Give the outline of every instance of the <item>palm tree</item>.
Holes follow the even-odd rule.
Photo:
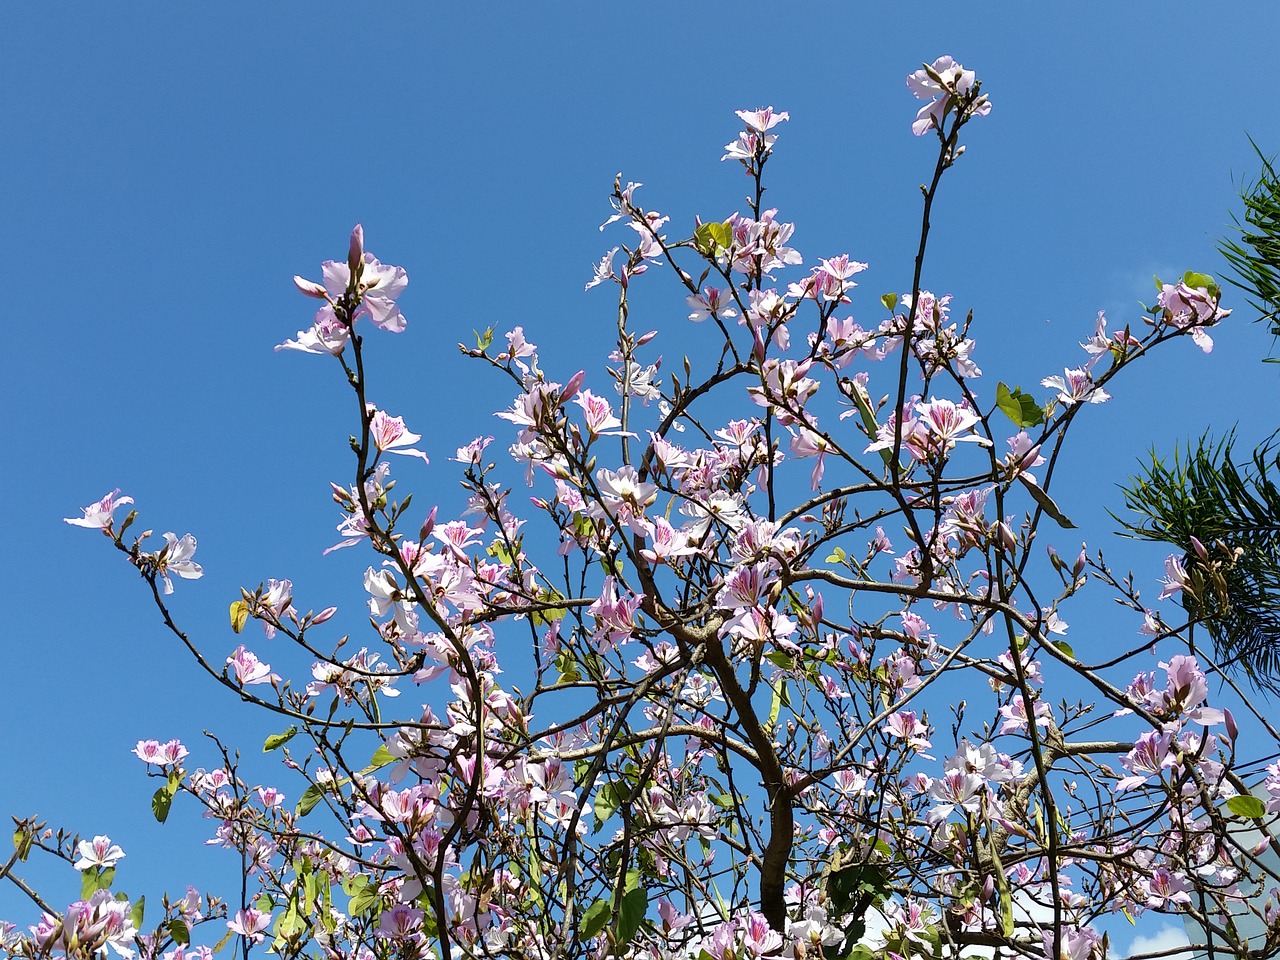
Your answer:
[[[1236,460],[1234,431],[1216,442],[1207,434],[1173,454],[1171,463],[1152,453],[1142,472],[1122,488],[1127,508],[1137,517],[1136,522],[1120,520],[1128,536],[1171,544],[1182,551],[1192,588],[1182,590],[1182,604],[1208,631],[1220,663],[1245,676],[1257,689],[1280,694],[1280,485],[1280,434],[1278,430],[1246,459]],[[1257,181],[1242,187],[1243,220],[1233,216],[1237,235],[1223,240],[1219,246],[1235,275],[1227,280],[1246,292],[1258,314],[1255,320],[1268,323],[1273,336],[1280,337],[1280,179],[1273,162],[1254,145],[1263,169]],[[1267,357],[1267,362],[1280,362],[1280,357]]]

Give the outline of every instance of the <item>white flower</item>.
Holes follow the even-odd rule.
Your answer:
[[[118,845],[113,844],[108,836],[101,835],[89,840],[82,841],[78,844],[77,851],[80,857],[73,865],[76,870],[83,871],[94,867],[105,868],[112,868],[126,855]]]

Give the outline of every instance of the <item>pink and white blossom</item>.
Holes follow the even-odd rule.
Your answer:
[[[373,409],[371,413],[369,426],[370,438],[378,451],[418,457],[429,464],[428,456],[421,451],[408,446],[421,440],[421,435],[409,432],[402,417],[392,417],[381,410]]]
[[[125,856],[123,850],[106,836],[96,836],[89,840],[80,841],[77,847],[78,858],[73,865],[75,870],[84,871],[93,868],[105,869],[115,867]]]
[[[98,501],[83,508],[83,516],[76,518],[65,518],[66,523],[91,529],[97,529],[109,534],[114,520],[113,513],[119,506],[134,503],[133,498],[127,496],[121,497],[119,487]]]
[[[237,683],[245,686],[266,683],[276,683],[280,680],[279,676],[271,672],[270,665],[262,662],[242,644],[228,657],[226,662],[227,666],[232,668],[232,673]]]

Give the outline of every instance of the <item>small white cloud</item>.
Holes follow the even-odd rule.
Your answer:
[[[1183,949],[1191,945],[1183,928],[1179,925],[1166,924],[1151,934],[1142,934],[1134,936],[1124,957]]]

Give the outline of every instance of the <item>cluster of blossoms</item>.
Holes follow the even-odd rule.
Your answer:
[[[640,206],[637,183],[615,183],[609,220],[633,232],[601,258],[586,286],[617,293],[618,338],[605,371],[552,378],[522,325],[463,349],[515,386],[500,442],[484,435],[455,449],[467,502],[453,519],[441,505],[414,515],[384,455],[427,459],[431,443],[367,398],[359,320],[398,334],[407,273],[368,254],[358,225],[345,262],[325,262],[320,283],[294,278],[301,292],[322,302],[311,327],[277,348],[336,357],[360,404],[353,479],[332,485],[341,548],[366,547],[364,639],[321,641],[337,608],[302,613],[290,579],[269,579],[230,605],[233,631],[258,620],[268,641],[296,643],[312,665],[305,683],[277,673],[244,643],[206,669],[239,695],[289,719],[263,746],[306,783],[293,806],[277,787],[246,782],[229,750],[212,770],[187,771],[185,745],[140,740],[134,753],[162,783],[152,807],[162,819],[179,793],[195,800],[214,824],[210,844],[237,851],[260,889],[218,918],[229,935],[288,957],[622,957],[651,960],[967,955],[980,947],[1057,960],[1101,957],[1104,912],[1237,913],[1260,886],[1252,853],[1236,840],[1224,803],[1266,831],[1280,808],[1280,767],[1270,767],[1262,814],[1246,802],[1234,774],[1235,718],[1214,704],[1203,664],[1101,564],[1029,552],[1045,518],[1069,525],[1035,470],[1057,454],[1071,422],[1131,360],[1162,340],[1186,334],[1203,347],[1223,316],[1216,284],[1196,273],[1163,288],[1142,339],[1096,320],[1083,363],[1040,381],[1052,393],[1039,400],[1003,384],[988,397],[969,324],[951,319],[952,298],[922,289],[881,296],[875,321],[855,321],[869,266],[846,253],[806,262],[793,244],[795,227],[759,201],[785,111],[741,110],[742,129],[724,151],[756,184],[749,210],[694,223],[691,238],[669,241],[670,218]],[[211,904],[169,905],[164,925],[149,935],[103,890],[5,943],[30,957],[104,946],[177,960],[211,949],[189,945],[189,928],[211,917]],[[974,74],[945,56],[907,77],[922,106],[912,130],[938,134],[941,171],[963,154],[959,131],[991,108]],[[711,338],[711,364],[663,379],[659,330],[630,330],[633,284],[660,265],[672,265],[691,323],[680,339]],[[1068,605],[1092,576],[1119,588],[1121,603],[1144,623],[1141,645],[1092,666],[1066,642]],[[199,577],[190,535],[149,552],[113,514],[132,499],[114,492],[67,522],[104,532],[150,582],[164,611],[171,576]],[[102,836],[75,846],[76,867],[103,882],[124,853]],[[1197,585],[1194,568],[1171,561],[1162,598]],[[1075,697],[1081,681],[1108,703],[1108,714]],[[1101,722],[1123,731],[1110,741],[1084,735]],[[1163,675],[1145,668],[1154,641]]]

